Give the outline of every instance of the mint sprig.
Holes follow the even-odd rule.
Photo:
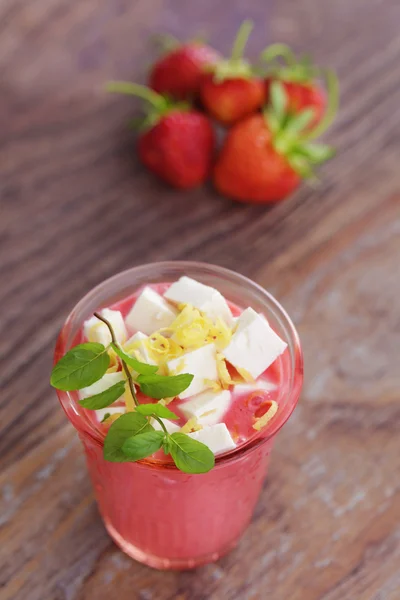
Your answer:
[[[148,431],[142,434],[135,435],[127,439],[122,446],[122,452],[133,461],[141,460],[157,452],[161,448],[166,432],[153,430],[154,431]]]
[[[212,469],[215,463],[214,453],[204,444],[193,439],[189,436],[179,432],[168,434],[162,421],[153,414],[152,416],[161,422],[162,430],[157,432],[145,416],[137,411],[125,414],[119,417],[111,426],[105,439],[103,456],[105,460],[113,462],[122,462],[137,461],[150,456],[162,448],[166,455],[170,454],[177,468],[186,473],[198,474],[207,472]],[[140,405],[139,408],[152,405]],[[154,407],[161,407],[161,405],[154,405]]]
[[[100,380],[106,372],[110,363],[108,351],[111,347],[121,360],[126,379],[115,384],[104,391],[79,401],[80,405],[89,410],[97,410],[111,405],[124,394],[127,382],[130,390],[129,398],[125,395],[128,412],[118,417],[111,425],[105,438],[103,452],[104,459],[111,462],[130,462],[140,460],[150,456],[162,448],[165,454],[170,454],[178,469],[186,473],[204,473],[213,468],[215,460],[214,455],[207,446],[185,434],[178,432],[171,435],[167,432],[163,419],[177,420],[179,417],[165,406],[159,403],[139,404],[135,386],[139,386],[142,392],[149,397],[158,400],[167,397],[175,397],[185,390],[192,382],[193,374],[181,374],[174,376],[161,376],[156,373],[158,367],[141,362],[128,354],[119,346],[113,329],[109,321],[97,313],[93,314],[109,328],[112,342],[108,347],[98,343],[85,343],[77,345],[64,355],[54,367],[51,376],[51,386],[64,391],[74,391],[87,387]],[[151,423],[151,419],[155,419],[161,425],[161,430],[155,430]]]
[[[136,372],[140,374],[147,375],[153,374],[157,372],[158,368],[156,365],[152,365],[145,363],[139,361],[122,350],[119,346],[114,343],[111,343],[111,347],[120,358],[129,366]]]
[[[124,393],[125,389],[126,381],[120,381],[103,391],[97,394],[83,399],[79,401],[80,405],[87,409],[96,410],[108,407],[121,397]]]
[[[132,405],[131,403],[127,404],[127,409],[132,410],[135,404],[136,406],[139,404],[137,399],[135,386],[132,375],[125,360],[121,359],[123,369],[127,378],[128,383],[134,405]],[[111,324],[108,320],[98,313],[94,311],[94,316],[104,323],[108,327],[111,337],[111,344],[118,348],[120,348],[116,338],[115,333]]]
[[[214,455],[206,445],[193,439],[184,433],[174,433],[171,435],[162,431],[147,431],[147,432],[130,437],[122,444],[122,452],[125,456],[129,456],[131,460],[139,460],[157,452],[162,447],[165,454],[171,454],[175,464],[179,470],[185,473],[206,473],[212,469],[215,463],[215,459]]]
[[[166,407],[161,404],[156,403],[156,404],[151,403],[149,404],[140,404],[136,407],[136,411],[145,416],[153,416],[155,415],[161,418],[176,420],[179,418],[178,416]]]
[[[215,462],[215,458],[213,453],[206,445],[191,438],[187,435],[179,432],[176,432],[169,436],[169,451],[177,467],[182,471],[188,473],[204,473],[210,471],[214,466]]]
[[[139,375],[137,381],[143,393],[148,396],[156,399],[160,399],[174,397],[178,395],[190,386],[194,376],[190,374],[182,374],[174,376],[169,376],[167,377],[153,374],[151,375]]]
[[[132,459],[121,450],[125,441],[133,436],[139,435],[149,431],[154,431],[154,429],[150,424],[146,417],[136,412],[131,412],[120,416],[111,426],[104,441],[103,456],[105,460],[112,462],[127,462]]]
[[[50,381],[51,385],[59,390],[68,391],[78,390],[90,386],[101,378],[106,372],[109,366],[110,358],[104,345],[97,343],[87,342],[76,346],[63,356],[53,368]]]

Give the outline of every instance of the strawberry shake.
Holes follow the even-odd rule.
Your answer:
[[[130,556],[153,567],[164,569],[187,569],[215,560],[235,546],[250,520],[265,477],[274,436],[293,411],[300,393],[302,381],[302,356],[296,332],[285,312],[270,295],[254,283],[237,274],[211,265],[178,262],[147,265],[124,272],[98,286],[77,305],[67,320],[57,342],[52,380],[66,414],[78,431],[86,453],[89,471],[104,524],[114,541]]]

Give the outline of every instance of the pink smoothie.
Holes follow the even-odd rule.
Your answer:
[[[216,559],[234,546],[251,518],[266,473],[272,440],[260,442],[260,438],[268,438],[268,426],[259,433],[252,427],[255,417],[260,417],[268,409],[270,399],[279,402],[287,385],[284,378],[285,365],[289,358],[287,349],[260,378],[269,384],[268,390],[247,390],[234,394],[230,408],[223,419],[237,445],[237,449],[222,458],[218,456],[213,470],[205,474],[186,474],[177,470],[170,459],[161,453],[137,463],[111,463],[103,460],[101,444],[89,437],[81,437],[85,448],[88,465],[101,513],[109,532],[114,539],[128,554],[148,564],[163,568],[191,567]],[[124,317],[128,313],[140,291],[136,294],[109,308],[121,311]],[[180,425],[185,423],[179,408],[182,401],[175,399],[168,407],[181,417]],[[151,286],[161,294],[167,289],[168,283]],[[239,315],[242,309],[230,304],[233,315]],[[96,427],[105,434],[108,428],[96,422]],[[148,398],[139,394],[139,402],[149,402]],[[75,342],[85,341],[82,332]],[[93,411],[87,411],[91,419],[96,420]]]

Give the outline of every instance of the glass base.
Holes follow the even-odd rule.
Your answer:
[[[189,559],[170,558],[163,558],[141,550],[126,540],[116,531],[112,525],[108,523],[104,523],[107,530],[110,536],[116,544],[120,547],[123,552],[135,560],[141,563],[158,570],[190,570],[209,563],[216,562],[220,558],[235,548],[238,542],[237,538],[226,546],[217,552]]]

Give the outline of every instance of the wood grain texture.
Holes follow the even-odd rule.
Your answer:
[[[400,129],[400,4],[395,0],[279,0],[273,8],[268,0],[212,0],[189,2],[182,0],[80,0],[0,0],[0,191],[0,316],[0,600],[226,600],[398,600],[400,596],[400,559],[399,330],[400,172],[398,164]],[[47,382],[55,336],[67,312],[90,287],[119,270],[148,261],[179,258],[203,260],[233,268],[259,281],[280,299],[298,326],[305,352],[306,378],[302,402],[277,440],[270,471],[252,523],[237,550],[215,564],[187,573],[159,573],[131,561],[114,546],[103,529],[93,498],[80,445]],[[341,80],[342,104],[338,121],[327,137],[340,151],[321,171],[322,181],[316,190],[304,186],[286,202],[269,209],[237,205],[217,196],[210,187],[181,195],[156,182],[139,166],[125,122],[132,112],[131,100],[104,95],[103,82],[112,78],[143,80],[154,53],[147,36],[164,30],[185,38],[202,30],[220,51],[227,51],[239,22],[248,15],[258,22],[249,50],[256,54],[267,41],[287,41],[298,50],[316,53],[321,63],[337,68]]]

